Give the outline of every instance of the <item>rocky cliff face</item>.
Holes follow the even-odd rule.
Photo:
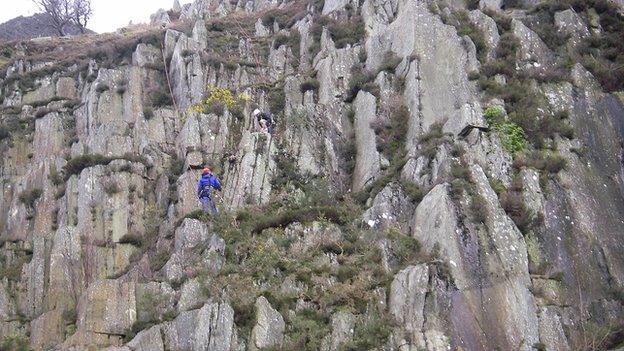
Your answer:
[[[624,22],[616,3],[555,1],[537,6],[530,1],[419,1],[409,0],[241,1],[200,0],[153,16],[154,28],[130,28],[120,34],[77,38],[73,41],[12,44],[1,86],[0,336],[2,349],[71,350],[594,350],[614,348],[622,342],[624,315],[624,107],[621,96]],[[221,213],[213,218],[199,213],[195,187],[202,166],[210,164],[225,186],[217,201]],[[273,136],[259,131],[251,113],[256,107],[272,113],[277,123]]]

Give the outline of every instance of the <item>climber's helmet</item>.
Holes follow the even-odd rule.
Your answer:
[[[253,112],[253,116],[256,117],[262,112],[258,109],[255,109]]]
[[[202,173],[202,175],[210,174],[211,172],[211,171],[208,167],[204,167]]]

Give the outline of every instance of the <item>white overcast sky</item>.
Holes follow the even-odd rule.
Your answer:
[[[149,22],[149,16],[161,8],[169,10],[173,4],[173,0],[92,0],[92,6],[94,10],[94,14],[88,26],[91,29],[99,33],[115,31],[118,28],[125,26],[131,21],[134,23],[145,23]],[[20,16],[29,16],[39,11],[31,0],[0,0],[0,23],[3,23],[13,18]],[[189,3],[193,0],[181,0],[181,4]]]

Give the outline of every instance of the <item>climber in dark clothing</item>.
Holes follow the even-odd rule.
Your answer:
[[[197,191],[197,195],[200,200],[202,204],[202,212],[206,214],[209,210],[213,214],[219,213],[212,197],[212,189],[216,190],[221,191],[221,184],[219,180],[211,171],[208,167],[205,167],[202,172],[202,176],[198,182]]]
[[[265,125],[266,127],[266,131],[270,134],[272,135],[274,131],[274,122],[272,117],[270,113],[265,112],[261,112],[258,108],[253,111],[253,116],[257,118],[258,123],[260,126],[262,131]]]

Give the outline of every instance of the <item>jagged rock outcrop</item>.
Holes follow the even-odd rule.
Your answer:
[[[251,332],[251,341],[250,346],[252,350],[257,349],[262,349],[281,346],[283,340],[283,336],[285,325],[283,318],[277,311],[273,309],[268,301],[263,297],[261,297],[256,300],[255,309],[256,307],[256,324]]]

